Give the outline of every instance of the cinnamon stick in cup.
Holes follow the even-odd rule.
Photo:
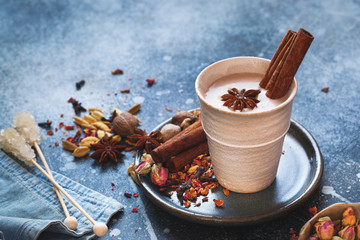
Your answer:
[[[150,153],[153,158],[154,162],[165,162],[173,156],[177,155],[181,152],[185,150],[195,146],[205,141],[206,141],[206,136],[200,121],[197,121],[181,132],[176,135],[175,136],[156,148]]]
[[[267,90],[267,85],[276,68],[280,61],[283,57],[285,53],[286,49],[291,41],[290,40],[294,38],[296,34],[296,32],[291,30],[288,30],[288,31],[282,40],[277,49],[275,53],[272,58],[268,68],[267,69],[259,85],[261,86],[259,87],[266,88]]]
[[[283,97],[287,92],[304,57],[312,42],[314,38],[309,32],[301,28],[297,33],[296,33],[291,30],[286,34],[275,53],[271,62],[264,77],[260,83],[260,86],[268,90],[266,94],[269,98],[275,99]]]

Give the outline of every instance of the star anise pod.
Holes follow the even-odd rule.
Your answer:
[[[119,157],[125,156],[121,153],[125,148],[125,146],[120,145],[115,141],[108,140],[104,138],[99,142],[99,143],[90,145],[96,150],[89,156],[92,158],[99,161],[100,163],[111,160],[112,162],[117,163]]]
[[[143,150],[144,148],[146,152],[149,153],[155,148],[161,144],[162,140],[162,136],[159,130],[154,131],[152,132],[148,135],[145,130],[144,130],[137,128],[135,130],[135,134],[128,136],[128,143],[134,145],[134,149],[139,150]]]
[[[226,102],[222,106],[226,106],[234,111],[238,110],[242,111],[245,108],[253,109],[253,108],[257,107],[257,103],[260,101],[256,98],[260,92],[260,90],[256,90],[252,89],[248,90],[242,89],[240,92],[237,88],[233,88],[228,90],[228,93],[221,96],[221,100]]]

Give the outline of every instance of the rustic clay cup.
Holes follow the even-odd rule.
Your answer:
[[[270,185],[275,179],[278,165],[282,150],[283,140],[290,126],[290,119],[293,100],[297,91],[297,83],[295,77],[292,83],[289,90],[285,96],[286,100],[275,107],[261,112],[253,112],[249,111],[245,112],[232,112],[220,109],[209,104],[205,99],[205,95],[210,86],[218,79],[228,75],[240,73],[257,73],[264,74],[270,62],[269,60],[255,57],[236,57],[219,61],[205,68],[198,76],[195,83],[195,89],[200,101],[201,117],[202,124],[208,140],[210,153],[216,177],[221,185],[235,192],[246,193],[256,192],[264,189]]]

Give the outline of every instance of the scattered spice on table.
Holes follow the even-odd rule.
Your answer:
[[[72,126],[68,125],[64,125],[64,129],[67,130],[74,130],[75,126],[71,125]]]
[[[112,75],[119,75],[123,74],[123,70],[119,69],[116,69],[110,73],[112,73]]]
[[[132,211],[134,213],[138,213],[138,209],[137,208],[133,208]]]
[[[68,103],[71,103],[75,112],[76,115],[78,115],[82,112],[86,112],[86,109],[82,106],[80,102],[79,102],[75,99],[71,97],[68,101]]]
[[[329,91],[329,87],[325,87],[327,88],[322,88],[322,90],[321,91],[325,93],[328,93]]]
[[[150,87],[154,85],[155,83],[156,85],[156,83],[154,78],[148,78],[150,79],[146,79],[147,85],[148,83],[148,87]]]
[[[132,197],[132,194],[127,192],[125,192],[124,195],[125,197],[130,198]]]
[[[130,89],[123,89],[119,91],[122,93],[130,93]]]
[[[48,120],[46,122],[42,122],[38,123],[38,126],[44,128],[50,128],[52,123],[52,121]]]
[[[85,85],[85,80],[80,80],[82,81],[76,82],[75,86],[76,84],[76,89],[79,90]]]
[[[125,146],[119,144],[115,141],[110,141],[104,138],[102,138],[99,143],[93,144],[90,145],[96,150],[89,156],[92,158],[99,161],[101,163],[107,161],[113,161],[111,162],[116,163],[118,162],[118,158],[120,158],[125,155],[121,153],[125,148]]]

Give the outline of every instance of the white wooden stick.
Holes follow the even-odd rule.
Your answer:
[[[93,225],[93,232],[99,237],[105,236],[108,232],[108,228],[105,223],[99,222],[95,222],[95,221],[79,204],[65,191],[45,170],[33,159],[31,159],[31,163],[36,167],[38,168],[41,173],[45,175],[52,184],[57,188],[67,197],[69,201],[73,203],[73,204]]]
[[[33,144],[35,148],[39,155],[40,159],[41,159],[44,166],[47,172],[52,179],[54,179],[50,169],[44,156],[37,142],[35,141],[33,141]],[[65,204],[63,197],[62,197],[60,192],[57,187],[56,188],[54,184],[55,191],[59,199],[61,205],[64,211],[66,217],[69,217],[70,215],[68,210]]]
[[[52,184],[66,196],[69,200],[69,201],[73,203],[76,208],[78,208],[81,213],[93,224],[95,224],[96,223],[94,219],[89,215],[87,213],[67,192],[48,174],[36,161],[32,159],[31,161],[40,171],[42,173],[47,177]]]

